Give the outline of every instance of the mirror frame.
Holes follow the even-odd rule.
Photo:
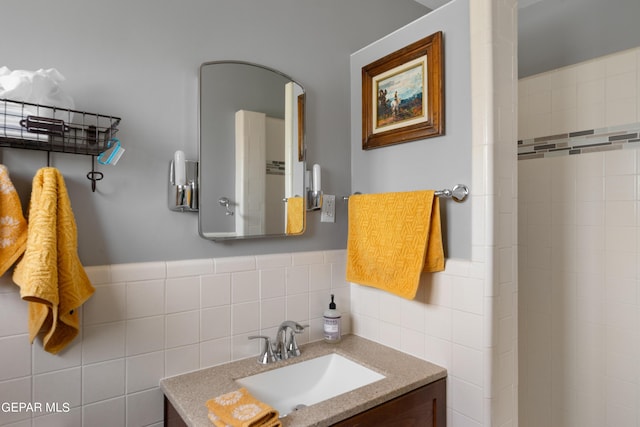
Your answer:
[[[290,76],[280,71],[270,67],[251,62],[236,60],[218,60],[204,62],[199,66],[198,85],[198,107],[197,111],[198,121],[198,158],[202,169],[202,159],[201,155],[202,139],[202,74],[204,66],[219,64],[234,64],[250,66],[269,71],[280,76],[297,85],[303,91],[296,100],[297,114],[293,117],[297,120],[298,126],[297,133],[293,136],[297,138],[297,143],[298,153],[297,160],[302,163],[303,173],[303,186],[302,205],[303,214],[302,225],[302,232],[293,234],[287,234],[285,229],[284,233],[257,234],[245,235],[241,236],[233,235],[232,232],[205,232],[202,228],[202,204],[198,213],[198,233],[202,238],[212,241],[226,241],[282,237],[291,237],[300,236],[304,234],[306,230],[307,216],[307,195],[306,150],[306,89],[301,83]],[[202,172],[198,176],[198,186],[201,197],[202,194]],[[282,203],[287,203],[285,198]]]

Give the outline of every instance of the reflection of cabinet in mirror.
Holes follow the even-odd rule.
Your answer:
[[[202,237],[213,240],[303,234],[305,225],[304,90],[302,86],[280,72],[254,64],[232,61],[205,62],[200,69],[200,193],[199,232]]]

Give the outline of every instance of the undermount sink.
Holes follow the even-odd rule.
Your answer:
[[[281,417],[286,415],[295,410],[318,403],[325,400],[356,389],[385,378],[385,376],[336,353],[333,353],[236,380],[236,382],[247,389],[254,397],[278,410]]]

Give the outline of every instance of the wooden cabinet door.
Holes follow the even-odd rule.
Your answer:
[[[335,424],[334,427],[373,427],[377,426],[394,427],[446,427],[446,379],[441,379],[375,407],[367,411]]]

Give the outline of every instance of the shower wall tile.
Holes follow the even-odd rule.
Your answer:
[[[568,68],[576,71],[578,110],[581,104],[592,104],[600,116],[584,117],[584,127],[555,129],[559,134],[549,137],[546,130],[532,125],[534,121],[522,116],[521,136],[530,131],[520,145],[519,178],[519,349],[519,426],[560,425],[599,426],[606,425],[635,425],[640,416],[637,380],[640,376],[638,335],[640,330],[640,232],[639,193],[640,126],[637,113],[640,98],[638,88],[640,47]],[[562,69],[520,81],[521,98],[531,109],[534,83],[540,91],[566,69]],[[521,153],[533,147],[539,151],[534,157]],[[557,105],[570,105],[573,100],[557,101]],[[542,147],[556,144],[558,151]],[[571,98],[572,92],[568,89],[563,93]],[[525,148],[529,140],[534,144]]]

